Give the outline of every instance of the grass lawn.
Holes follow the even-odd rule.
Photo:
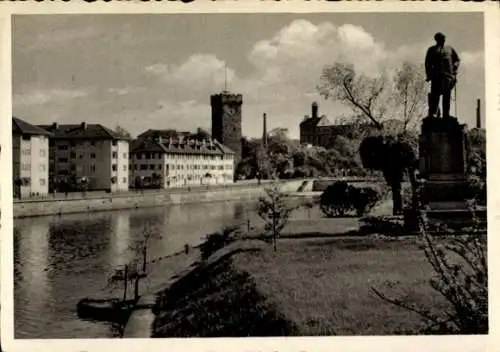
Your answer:
[[[390,297],[403,298],[409,302],[416,302],[436,313],[442,313],[449,305],[427,282],[431,276],[431,270],[415,238],[393,240],[365,237],[342,238],[288,239],[279,240],[276,254],[269,245],[256,241],[243,241],[235,243],[219,251],[209,261],[178,281],[162,293],[164,298],[157,311],[153,337],[216,337],[318,335],[381,335],[405,333],[416,333],[427,324],[419,315],[380,300],[370,291],[371,287],[375,287]]]
[[[404,298],[411,302],[417,302],[435,312],[443,311],[447,306],[447,302],[427,283],[432,273],[423,253],[415,239],[392,240],[365,238],[282,240],[278,242],[278,253],[274,253],[271,248],[266,247],[257,252],[242,252],[233,257],[234,265],[237,271],[248,272],[254,281],[259,292],[271,302],[275,304],[280,312],[297,326],[299,335],[366,335],[393,334],[408,331],[416,332],[426,324],[419,315],[380,300],[369,289],[374,286],[390,297]]]

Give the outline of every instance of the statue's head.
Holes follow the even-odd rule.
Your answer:
[[[434,38],[437,44],[439,45],[443,45],[445,42],[445,38],[446,38],[444,34],[440,32],[439,32],[435,34]]]

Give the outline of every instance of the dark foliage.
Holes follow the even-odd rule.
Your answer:
[[[359,149],[360,156],[364,167],[368,169],[381,171],[387,183],[391,188],[393,197],[393,214],[401,214],[403,209],[403,199],[401,193],[401,185],[404,179],[405,172],[407,173],[411,183],[415,183],[414,176],[414,171],[417,164],[417,157],[410,136],[403,135],[396,137],[379,135],[366,137],[362,142]]]
[[[239,227],[228,227],[219,232],[217,232],[206,236],[206,240],[200,245],[200,250],[202,259],[206,260],[214,253],[218,250],[226,246],[236,240],[236,233]]]
[[[320,208],[327,217],[332,217],[350,215],[354,214],[357,216],[361,216],[367,213],[382,199],[382,195],[381,191],[374,187],[358,187],[351,185],[344,181],[338,181],[327,187],[320,197]]]
[[[153,325],[153,337],[229,337],[288,336],[297,334],[297,327],[278,312],[276,308],[271,304],[259,293],[253,280],[247,273],[236,271],[233,266],[231,257],[236,252],[232,252],[208,266],[196,268],[190,273],[175,283],[159,297],[156,309],[157,317]]]

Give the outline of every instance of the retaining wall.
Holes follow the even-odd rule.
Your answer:
[[[175,193],[157,192],[159,193],[148,192],[143,194],[119,195],[111,195],[98,198],[89,198],[57,200],[49,199],[41,200],[19,201],[14,203],[13,213],[15,218],[87,212],[93,212],[124,209],[142,208],[183,204],[238,200],[247,200],[256,199],[261,195],[263,191],[262,187],[213,190],[198,190],[190,192]]]

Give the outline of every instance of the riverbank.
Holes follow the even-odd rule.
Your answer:
[[[163,298],[154,321],[152,331],[152,337],[215,337],[337,335],[376,335],[404,333],[417,333],[426,323],[418,315],[392,305],[384,303],[371,293],[371,287],[379,288],[390,296],[405,296],[409,301],[429,307],[437,313],[447,308],[447,303],[427,284],[432,271],[415,237],[397,240],[388,240],[368,237],[360,238],[337,238],[279,240],[277,253],[267,244],[256,241],[240,241],[218,251],[204,264],[199,266],[160,293]]]
[[[184,204],[216,202],[239,200],[243,201],[250,200],[256,200],[262,195],[267,182],[260,185],[256,184],[237,185],[215,188],[194,188],[190,190],[174,190],[168,191],[162,190],[133,193],[129,191],[125,194],[101,194],[97,197],[89,196],[80,198],[54,199],[37,199],[22,201],[15,201],[13,207],[14,218],[20,218],[53,215],[59,215],[75,213],[96,212],[116,210],[165,206]],[[293,180],[291,181],[281,182],[284,191],[290,194],[296,193],[299,188],[306,180]],[[313,197],[312,194],[301,192],[294,196]]]

